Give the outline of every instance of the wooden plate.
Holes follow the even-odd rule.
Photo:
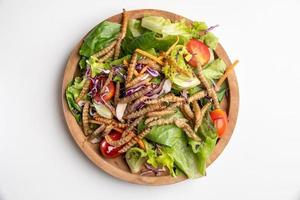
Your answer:
[[[107,159],[101,156],[98,146],[87,141],[81,129],[69,109],[65,97],[65,91],[68,83],[71,82],[78,72],[78,64],[80,57],[78,53],[80,47],[83,41],[83,38],[76,46],[72,52],[67,63],[63,78],[62,89],[62,103],[65,119],[72,136],[78,145],[90,160],[100,168],[109,174],[119,179],[133,183],[149,185],[162,185],[171,184],[186,180],[183,176],[174,178],[169,176],[155,177],[140,176],[140,175],[130,173],[130,172],[123,158]],[[209,166],[221,154],[229,141],[234,129],[236,123],[239,105],[239,91],[236,77],[233,71],[228,77],[229,93],[220,105],[227,111],[229,123],[228,127],[222,138],[218,142],[210,158],[207,162]],[[156,15],[171,19],[172,21],[179,20],[184,18],[190,24],[192,21],[176,14],[167,11],[148,9],[143,9],[139,10],[128,11],[129,18],[140,18],[146,15]],[[231,63],[231,62],[222,46],[219,43],[216,51],[216,55],[224,60],[228,67]],[[118,14],[107,19],[108,21],[117,22],[121,22],[121,14]]]

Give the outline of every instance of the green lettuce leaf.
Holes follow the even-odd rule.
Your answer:
[[[125,157],[127,163],[132,173],[136,173],[140,171],[141,169],[141,168],[146,161],[147,159],[147,153],[143,150],[137,147],[133,147],[126,152]]]
[[[84,41],[79,51],[79,54],[88,57],[101,50],[107,46],[117,38],[120,31],[120,24],[106,21],[104,21],[96,26],[87,36],[84,40]]]
[[[218,39],[213,33],[209,32],[207,33],[203,36],[200,37],[200,40],[204,41],[205,44],[209,47],[215,50],[217,46],[218,42]]]
[[[157,36],[157,33],[153,32],[145,32],[145,33],[139,36],[134,38],[126,37],[125,38],[122,43],[122,49],[124,54],[131,54],[135,51],[134,50],[138,48],[144,50],[144,51],[148,50],[152,48],[156,50],[157,51],[165,51],[176,41],[177,37],[175,36],[167,36],[162,38],[162,37]],[[182,44],[184,40],[180,39],[179,43]]]
[[[167,167],[169,171],[171,176],[175,177],[176,175],[174,168],[175,167],[174,160],[174,159],[169,152],[172,151],[171,149],[167,147],[163,147],[160,152],[161,156],[160,154],[156,159],[157,163],[162,167]]]
[[[204,67],[203,72],[204,75],[207,79],[214,80],[221,78],[222,74],[223,75],[226,68],[226,64],[220,57],[209,64]]]
[[[158,16],[147,16],[143,18],[142,19],[141,26],[145,28],[154,32],[162,34],[162,30],[164,26],[171,24],[171,21],[168,19]]]
[[[215,147],[217,140],[217,133],[215,128],[208,114],[207,114],[203,120],[198,132],[203,141],[202,142],[192,141],[194,140],[189,140],[189,144],[191,147],[193,152],[197,155],[198,169],[201,175],[205,175],[206,165],[207,160],[211,154]]]
[[[75,118],[77,122],[80,122],[81,120],[81,110],[80,106],[76,103],[75,99],[79,96],[81,90],[86,80],[79,77],[76,77],[73,83],[69,83],[67,87],[65,95],[67,102],[68,106]]]
[[[128,23],[128,34],[129,32],[132,37],[137,37],[144,33],[145,31],[145,30],[141,25],[141,20],[135,19],[130,19]]]

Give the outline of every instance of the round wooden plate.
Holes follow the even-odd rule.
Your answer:
[[[98,146],[87,141],[80,127],[73,116],[67,105],[65,97],[65,92],[67,85],[71,82],[78,72],[78,64],[80,57],[78,53],[83,40],[82,38],[72,52],[67,63],[63,78],[62,89],[62,103],[65,119],[72,136],[78,145],[90,160],[100,168],[109,174],[119,179],[132,183],[148,185],[162,185],[171,184],[186,180],[185,176],[177,177],[166,176],[156,177],[148,177],[130,173],[129,169],[123,158],[121,157],[113,159],[105,159],[100,153]],[[228,127],[222,138],[218,142],[210,158],[207,162],[207,166],[211,164],[221,153],[224,149],[229,141],[235,126],[237,118],[239,105],[239,91],[236,77],[234,72],[229,74],[227,81],[229,85],[229,93],[220,105],[227,111],[229,123]],[[167,11],[148,9],[128,11],[129,18],[140,18],[146,15],[153,15],[160,16],[171,19],[173,21],[185,19],[187,23],[191,23],[192,21],[176,14]],[[224,60],[228,67],[231,63],[231,62],[222,46],[219,43],[216,50],[216,55]],[[107,19],[109,21],[121,23],[121,14],[118,14]]]

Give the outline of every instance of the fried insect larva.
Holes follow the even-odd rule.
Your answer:
[[[200,137],[196,135],[196,134],[193,130],[187,123],[180,119],[175,119],[174,122],[176,126],[182,129],[183,129],[183,130],[187,135],[189,137],[196,141],[201,141]]]
[[[113,41],[110,45],[98,52],[93,55],[94,57],[98,58],[106,54],[116,45],[117,41],[115,41],[117,40]]]
[[[145,83],[150,81],[152,78],[153,77],[147,77],[150,75],[146,74],[140,74],[132,80],[126,84],[126,88],[129,88],[136,85],[136,84],[141,82],[144,81]]]
[[[178,97],[170,93],[171,94],[168,94],[158,99],[154,99],[144,102],[147,104],[156,104],[164,102],[181,102],[185,101],[185,99],[181,97]]]
[[[167,107],[169,109],[174,109],[182,105],[183,103],[181,100],[180,102],[176,102],[172,104]]]
[[[163,116],[175,113],[177,111],[175,110],[168,109],[159,111],[148,112],[147,115],[149,117],[156,117]]]
[[[188,99],[188,103],[192,103],[191,102],[199,100],[207,95],[207,92],[205,91],[201,91],[199,92],[198,92],[190,97]]]
[[[117,43],[115,48],[114,59],[118,59],[120,52],[121,45],[122,41],[124,38],[126,34],[128,19],[128,15],[125,9],[123,9],[122,18],[122,22],[121,31],[118,38]]]
[[[137,136],[132,138],[123,148],[118,151],[120,153],[124,153],[137,143],[138,141],[142,139],[149,133],[151,129],[148,128],[143,131]]]
[[[200,63],[198,63],[197,66],[197,71],[198,71],[197,75],[203,85],[207,90],[208,95],[213,98],[212,99],[214,104],[214,108],[216,109],[220,108],[219,102],[215,91],[211,86],[205,77],[203,73],[202,68]]]
[[[146,125],[153,121],[155,121],[161,118],[162,117],[150,117],[146,119],[145,122]]]
[[[120,82],[117,82],[116,85],[116,89],[115,91],[114,102],[116,106],[119,100],[120,90]]]
[[[157,119],[159,120],[153,121],[147,124],[148,127],[156,126],[159,125],[157,126],[161,125],[165,125],[174,124],[174,119]]]
[[[211,104],[210,102],[206,103],[201,109],[201,115],[199,121],[198,119],[199,126],[196,130],[195,128],[195,132],[197,132],[202,123],[202,121],[208,109]],[[195,127],[196,129],[196,124]]]
[[[139,74],[135,68],[134,71],[135,72],[133,72],[135,76],[138,76]]]
[[[109,84],[112,80],[114,71],[112,70],[110,70],[110,73],[109,73],[107,78],[104,83],[104,84],[101,89],[100,92],[100,94],[102,94],[106,91],[105,90]]]
[[[98,59],[98,62],[101,63],[112,57],[114,52],[114,49],[111,49],[109,52],[102,57]]]
[[[153,61],[149,59],[145,58],[138,60],[137,62],[140,64],[146,65],[155,70],[160,71],[161,69],[161,67]]]
[[[192,110],[191,109],[190,105],[187,103],[182,105],[182,110],[185,115],[187,115],[188,118],[193,119],[194,119],[194,114]]]
[[[140,117],[136,119],[123,131],[122,136],[122,138],[125,134],[126,136],[128,132],[132,131],[132,129],[140,123],[143,118],[143,116]]]
[[[129,87],[128,84],[132,79],[136,64],[137,60],[137,53],[133,53],[132,58],[131,56],[131,61],[127,70],[126,85],[126,87]]]
[[[100,135],[101,132],[104,131],[104,130],[106,126],[103,124],[102,124],[90,135],[89,140],[92,140]]]
[[[83,107],[82,115],[83,131],[85,136],[88,136],[89,134],[89,118],[88,120],[89,110],[90,104],[87,100],[87,103],[86,101]]]
[[[88,92],[88,91],[90,84],[91,80],[90,79],[86,79],[86,80],[80,93],[76,99],[77,104]]]
[[[144,89],[134,93],[132,95],[128,96],[125,97],[120,99],[119,102],[120,103],[128,103],[137,99],[143,96],[152,90],[152,88],[150,87],[148,87]]]
[[[105,136],[106,142],[111,145],[115,147],[119,147],[130,141],[135,135],[131,130],[127,135],[123,137],[116,141],[115,140],[111,140],[113,139],[108,135]]]
[[[153,105],[148,105],[148,106],[141,109],[135,112],[131,113],[124,117],[127,119],[131,119],[139,117],[144,115],[149,112],[154,111],[156,110],[165,108],[167,106],[164,106],[160,104],[151,104]]]
[[[128,112],[126,113],[130,113],[134,111],[139,104],[140,104],[149,98],[150,97],[144,96],[141,97],[134,101],[131,105],[127,107],[126,111]]]
[[[144,74],[147,70],[148,68],[148,66],[144,66],[146,67],[143,67],[139,74],[140,75]]]
[[[107,126],[106,126],[103,132],[102,136],[104,136],[104,137],[108,135],[111,131],[113,129],[113,125],[111,124]]]
[[[197,101],[193,101],[192,103],[194,114],[195,112],[194,117],[194,130],[196,133],[201,124],[201,110],[199,105]]]
[[[128,125],[127,124],[119,123],[112,119],[109,119],[98,116],[100,115],[95,115],[94,118],[94,120],[89,120],[90,123],[99,124],[107,124],[105,125],[113,124],[114,126],[122,129],[127,128]]]

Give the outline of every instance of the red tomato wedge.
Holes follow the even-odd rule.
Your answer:
[[[227,127],[228,123],[227,115],[226,112],[221,109],[216,109],[210,113],[210,116],[213,122],[214,122],[214,126],[216,127],[218,135],[220,138],[223,135]]]
[[[103,139],[100,144],[100,150],[103,156],[107,158],[114,158],[119,156],[121,154],[118,151],[124,146],[116,147],[115,147],[111,145],[104,139]],[[112,140],[116,141],[120,139],[122,135],[122,133],[116,131],[112,131],[109,135],[112,139]]]
[[[188,62],[191,66],[196,67],[197,67],[197,61],[199,61],[200,62],[202,66],[208,63],[210,59],[210,52],[208,47],[202,42],[198,40],[193,38],[187,43],[186,47],[189,53],[192,54],[192,57]]]
[[[115,93],[115,86],[112,80],[108,85],[104,91],[104,94],[102,94],[102,97],[104,101],[108,101],[113,98],[113,97]],[[102,102],[101,98],[101,94],[98,93],[95,97],[94,96],[95,101],[100,102]],[[105,84],[106,78],[102,77],[98,79],[100,80],[99,81],[103,82],[102,83],[103,86],[104,82]]]

